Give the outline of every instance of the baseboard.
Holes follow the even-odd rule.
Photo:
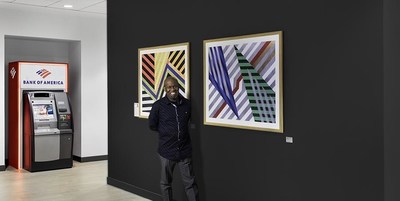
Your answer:
[[[6,170],[6,166],[5,165],[1,165],[3,166],[0,166],[0,171],[5,171]]]
[[[162,200],[162,196],[159,194],[149,191],[133,185],[114,179],[110,177],[107,177],[107,184],[111,185],[116,187],[127,191],[143,197],[152,200]]]
[[[80,162],[90,162],[97,161],[106,160],[108,159],[108,155],[98,156],[87,157],[83,157],[75,156],[74,154],[73,159],[74,160]]]

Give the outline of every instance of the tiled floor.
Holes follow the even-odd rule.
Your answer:
[[[24,170],[17,170],[9,166],[6,171],[0,171],[0,200],[5,201],[147,201],[149,200],[131,193],[106,184],[107,172],[107,161],[97,161],[95,162],[87,162],[83,163],[75,162],[73,168],[64,169],[31,173]]]

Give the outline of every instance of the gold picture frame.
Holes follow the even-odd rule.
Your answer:
[[[218,126],[283,133],[283,104],[282,55],[283,51],[282,36],[282,31],[272,32],[207,40],[203,41],[204,61],[204,124],[207,125]]]

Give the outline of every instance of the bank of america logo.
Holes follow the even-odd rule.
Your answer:
[[[40,69],[42,70],[37,70],[39,71],[35,72],[43,78],[47,78],[46,77],[51,74],[51,72],[45,69]]]
[[[10,72],[10,73],[12,77],[13,80],[16,74],[16,71],[14,67],[13,67]]]

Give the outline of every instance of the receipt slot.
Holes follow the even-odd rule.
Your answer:
[[[24,146],[23,155],[23,168],[31,172],[55,169],[68,168],[72,167],[73,126],[71,109],[68,96],[65,92],[33,91],[35,92],[30,92],[24,93],[24,98],[23,107],[24,111],[23,128],[23,142]]]

